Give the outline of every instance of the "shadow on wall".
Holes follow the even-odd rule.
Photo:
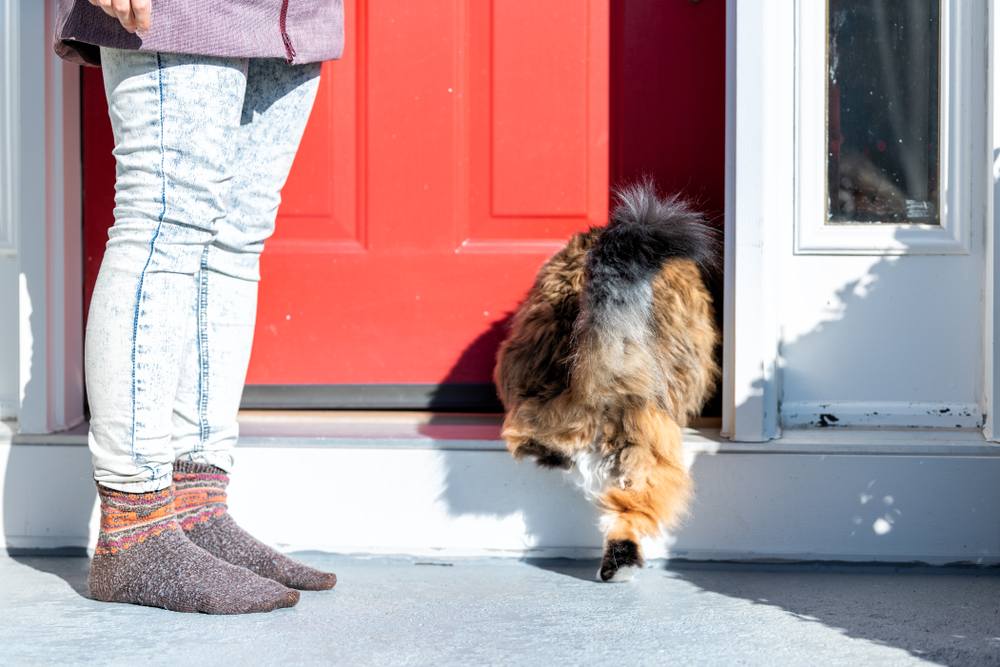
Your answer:
[[[509,545],[509,549],[525,549],[533,556],[541,557],[573,555],[591,556],[599,554],[601,545],[600,537],[595,530],[595,520],[590,507],[563,474],[539,468],[530,462],[517,463],[504,449],[468,457],[465,453],[445,450],[442,454],[446,470],[442,499],[453,516],[488,516],[506,520],[519,518],[524,524],[524,533],[531,536],[529,544]],[[497,346],[506,336],[513,314],[507,314],[468,345],[440,385],[445,387],[459,378],[481,373],[482,369],[472,367],[482,365],[484,359],[493,359]],[[434,415],[424,430],[426,435],[434,436],[436,426],[455,422],[450,415]],[[593,543],[580,545],[580,535],[594,535]],[[489,437],[499,437],[498,430]]]
[[[981,374],[979,355],[969,353],[982,347],[982,328],[979,289],[966,289],[981,283],[981,262],[967,256],[909,256],[877,259],[822,257],[792,259],[813,262],[815,268],[828,264],[834,276],[838,262],[849,260],[857,265],[856,277],[839,286],[821,284],[829,279],[816,270],[803,282],[817,286],[814,294],[809,287],[789,290],[793,297],[784,303],[797,323],[809,322],[805,331],[786,330],[781,352],[782,363],[781,389],[786,401],[784,419],[789,426],[835,426],[841,418],[840,414],[824,420],[821,406],[864,402],[885,407],[890,414],[905,415],[922,407],[956,403],[965,407],[949,421],[946,411],[919,416],[918,423],[949,428],[979,428],[977,398]],[[846,417],[875,425],[895,426],[890,415],[847,413]],[[804,414],[794,414],[795,406],[804,406]]]
[[[43,550],[47,553],[83,555],[89,542],[91,517],[96,503],[96,490],[89,451],[85,445],[27,445],[24,437],[16,437],[8,456],[4,478],[3,519],[5,545],[10,555],[31,555],[33,551]]]
[[[89,451],[85,443],[85,427],[79,427],[61,441],[78,440],[80,444],[40,445],[44,440],[31,436],[15,436],[4,465],[3,496],[3,525],[5,545],[8,554],[19,558],[41,553],[48,555],[85,555],[90,536],[90,522],[97,498]],[[45,404],[44,387],[39,381],[39,369],[45,368],[38,347],[33,347],[28,370],[29,378],[24,390],[26,403],[37,405]],[[31,273],[42,268],[24,267],[23,281],[31,304],[45,304],[45,294],[38,294],[41,282]],[[41,318],[32,313],[29,317],[29,328],[33,341],[44,340]],[[40,570],[60,574],[47,568],[51,562],[43,558],[27,558],[23,563]],[[81,578],[75,575],[66,579],[70,586],[82,594],[84,590]]]

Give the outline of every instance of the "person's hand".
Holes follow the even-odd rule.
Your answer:
[[[151,0],[89,0],[90,4],[99,7],[107,14],[118,19],[124,29],[130,33],[148,30],[150,26]]]

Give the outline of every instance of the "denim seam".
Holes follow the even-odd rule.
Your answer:
[[[163,68],[160,54],[156,52],[160,137],[161,208],[157,223],[149,243],[149,250],[146,261],[139,276],[136,294],[136,303],[133,316],[133,328],[131,356],[131,457],[135,465],[140,465],[140,457],[136,450],[136,427],[138,386],[137,379],[137,356],[139,321],[144,294],[143,289],[146,274],[154,256],[156,240],[159,236],[166,212],[166,187],[164,133],[164,113]],[[157,476],[157,469],[144,462],[142,464],[149,472],[149,481],[155,480]]]
[[[199,276],[199,286],[197,310],[197,353],[199,373],[198,378],[198,401],[199,441],[197,447],[198,452],[203,450],[211,434],[208,415],[209,366],[207,312],[208,308],[208,255],[210,246],[206,246],[202,253]]]

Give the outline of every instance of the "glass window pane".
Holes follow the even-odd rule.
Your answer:
[[[939,224],[939,112],[940,8],[938,0],[828,0],[828,133],[827,156],[828,196],[827,223],[908,223]]]

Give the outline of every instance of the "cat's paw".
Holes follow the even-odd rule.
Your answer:
[[[627,583],[633,581],[636,575],[641,568],[637,566],[624,566],[619,568],[610,575],[610,578],[604,578],[607,573],[602,569],[599,573],[602,583]]]
[[[598,578],[603,582],[612,583],[628,582],[632,580],[643,565],[641,551],[637,543],[631,540],[611,540],[607,544],[598,574]]]

